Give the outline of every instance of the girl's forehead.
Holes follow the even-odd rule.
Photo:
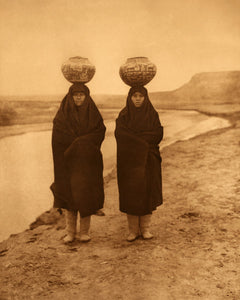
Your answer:
[[[144,96],[141,92],[137,91],[133,93],[133,95],[138,96],[139,95]]]
[[[86,94],[82,91],[75,91],[74,90],[73,95],[84,95]]]

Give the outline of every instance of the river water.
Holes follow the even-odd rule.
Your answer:
[[[10,234],[14,234],[22,231],[28,228],[29,224],[35,220],[37,216],[52,207],[53,197],[49,188],[53,180],[53,167],[51,147],[51,131],[43,131],[39,132],[29,132],[21,135],[11,136],[0,139],[0,156],[1,160],[0,169],[0,241],[6,239]],[[161,149],[166,146],[171,144],[178,140],[185,140],[205,132],[215,129],[229,126],[229,122],[224,119],[214,117],[210,117],[193,111],[159,111],[161,122],[164,127],[164,138],[161,144]],[[116,155],[116,145],[114,135],[115,123],[113,119],[105,122],[107,129],[106,136],[102,146],[102,150],[104,162],[104,176],[108,174],[112,169],[115,163]]]

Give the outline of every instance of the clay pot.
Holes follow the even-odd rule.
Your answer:
[[[119,73],[121,78],[127,85],[132,86],[143,86],[150,82],[153,78],[155,75],[157,70],[156,66],[152,63],[151,63],[147,57],[135,57],[131,58],[128,58],[125,64],[123,64],[120,68]]]
[[[96,70],[94,65],[92,65],[88,59],[89,58],[85,58],[78,56],[74,57],[70,57],[67,61],[63,63],[61,69],[63,74],[66,79],[72,83],[78,82],[85,83],[89,82],[93,77],[95,73]]]

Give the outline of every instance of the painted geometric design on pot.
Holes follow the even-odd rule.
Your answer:
[[[91,64],[87,57],[85,58],[78,56],[74,57],[72,57],[68,59],[64,64],[63,62],[61,69],[63,74],[66,79],[72,83],[77,82],[87,83],[88,82],[92,79],[94,75],[96,70],[95,66]]]
[[[157,70],[156,66],[152,63],[151,63],[147,57],[134,57],[132,58],[128,58],[125,64],[123,64],[120,68],[119,73],[121,78],[127,85],[134,86],[141,85],[141,86],[145,85],[151,81],[155,75]]]

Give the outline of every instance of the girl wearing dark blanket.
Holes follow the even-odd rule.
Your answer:
[[[54,183],[50,186],[54,196],[54,207],[66,209],[66,221],[67,235],[63,241],[70,242],[74,240],[76,232],[77,213],[80,212],[80,241],[89,241],[90,237],[88,233],[90,226],[90,219],[92,214],[94,214],[103,207],[104,200],[103,179],[103,162],[100,148],[105,135],[105,128],[102,117],[91,97],[88,87],[81,83],[74,83],[70,88],[68,93],[62,101],[59,109],[53,121],[52,145],[54,168]]]
[[[156,210],[157,206],[162,205],[162,187],[161,164],[161,158],[158,146],[163,137],[163,128],[161,125],[158,114],[149,100],[147,89],[143,87],[132,87],[129,91],[126,106],[120,113],[116,121],[116,126],[115,135],[117,143],[117,170],[120,206],[120,211],[126,213],[129,227],[129,232],[128,241],[134,241],[139,235],[139,229],[144,239],[149,239],[154,236],[149,232],[152,211]]]

